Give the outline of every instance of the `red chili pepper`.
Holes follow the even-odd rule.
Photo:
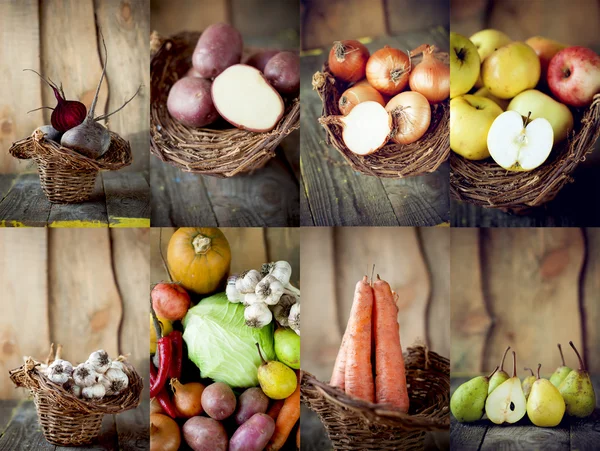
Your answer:
[[[169,379],[175,378],[180,380],[182,371],[183,349],[183,341],[182,334],[179,330],[174,330],[168,335],[171,339],[173,348],[173,353],[172,357],[170,370],[169,375]]]
[[[157,351],[160,365],[159,366],[157,376],[153,384],[151,384],[150,391],[150,397],[156,397],[165,386],[170,371],[172,358],[172,344],[170,336],[164,336],[157,341]]]
[[[153,385],[155,382],[157,376],[157,372],[156,368],[152,362],[151,358],[150,361],[150,385]]]
[[[165,386],[156,397],[156,398],[160,405],[167,415],[174,419],[180,416],[179,412],[173,404],[169,396],[166,386]]]

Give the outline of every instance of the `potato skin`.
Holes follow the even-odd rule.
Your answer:
[[[298,55],[292,52],[285,51],[279,53],[271,58],[265,67],[264,74],[267,79],[275,89],[282,94],[289,95],[295,94],[299,91],[300,83],[300,60]]]
[[[167,101],[167,108],[171,116],[176,120],[184,125],[191,127],[203,127],[217,120],[219,116],[212,99],[211,90],[212,82],[203,78],[191,77],[184,77],[176,82],[170,89]]]
[[[274,432],[275,428],[275,421],[269,416],[262,413],[256,413],[247,421],[238,428],[231,438],[229,445],[229,451],[262,451],[268,443]]]
[[[183,426],[182,430],[185,442],[195,451],[227,451],[228,447],[228,436],[226,431],[221,423],[211,418],[196,416],[187,420]]]
[[[252,387],[244,391],[238,398],[238,406],[235,415],[235,422],[239,425],[244,423],[257,413],[264,413],[267,411],[269,403],[269,399],[259,387]]]
[[[267,64],[271,58],[280,52],[280,50],[272,49],[270,50],[266,50],[258,52],[252,55],[246,60],[245,64],[249,65],[256,68],[264,73]]]
[[[220,421],[226,419],[234,413],[237,401],[234,393],[228,385],[222,382],[215,382],[215,383],[208,385],[203,392],[201,399],[202,406],[206,414],[212,418]]]
[[[228,24],[219,23],[211,25],[205,29],[198,41],[192,56],[192,63],[197,72],[204,78],[214,78],[231,65],[240,63],[243,49],[243,40],[241,35],[237,29]]]

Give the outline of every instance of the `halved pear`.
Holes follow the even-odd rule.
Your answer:
[[[513,171],[528,171],[536,168],[546,161],[552,149],[554,136],[553,130],[549,121],[543,118],[537,118],[530,122],[516,111],[506,111],[498,116],[492,124],[487,137],[487,146],[490,154],[496,163],[505,169]]]
[[[515,423],[525,416],[527,409],[527,404],[520,381],[516,374],[516,355],[513,351],[513,376],[509,379],[502,383],[493,391],[487,397],[485,405],[485,411],[489,419],[496,424],[511,423]]]

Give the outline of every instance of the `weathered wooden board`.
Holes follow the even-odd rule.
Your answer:
[[[26,402],[21,404],[12,417],[10,423],[3,434],[0,438],[0,451],[13,451],[20,448],[26,442],[29,449],[33,449],[43,451],[54,451],[56,447],[48,443],[45,439],[42,433],[37,420],[37,414],[33,402]]]
[[[48,222],[48,227],[108,227],[108,221],[106,199],[101,177],[97,177],[94,191],[90,200],[79,204],[52,204]]]
[[[600,360],[596,357],[600,348],[600,331],[598,325],[598,318],[600,318],[600,229],[589,229],[585,230],[586,258],[583,276],[581,280],[582,285],[581,296],[581,306],[585,314],[582,321],[585,332],[584,338],[586,339],[584,352],[585,356],[584,358],[589,371],[596,374],[600,374]],[[600,396],[600,391],[595,392]]]
[[[37,174],[22,174],[16,180],[10,191],[4,198],[0,204],[0,226],[13,227],[26,226],[43,227],[47,224],[52,204],[46,199],[41,188]]]
[[[175,1],[151,1],[151,29],[157,31],[164,36],[168,36],[179,32],[183,30],[202,30],[213,23],[222,22],[230,22],[231,18],[227,0],[179,0]]]
[[[102,176],[106,201],[106,209],[110,227],[150,227],[150,191],[148,183],[141,173],[133,173],[104,172]]]

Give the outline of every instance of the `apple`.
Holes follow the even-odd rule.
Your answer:
[[[501,107],[504,112],[507,109],[509,104],[509,100],[504,99],[500,99],[497,97],[492,95],[486,87],[482,87],[476,91],[473,95],[481,97],[484,97],[492,100]]]
[[[541,68],[539,59],[534,50],[526,44],[522,42],[514,42],[502,47],[494,52],[486,58],[482,65],[482,78],[485,88],[486,86],[491,94],[502,99],[510,99],[525,90],[534,88],[538,83],[540,76]]]
[[[477,48],[467,37],[451,31],[450,36],[450,97],[452,98],[467,93],[474,85],[478,78],[481,64]]]
[[[589,48],[574,46],[559,51],[551,60],[548,67],[547,81],[552,94],[561,102],[576,107],[585,107],[591,104],[595,94],[600,93],[600,56]]]
[[[547,159],[552,149],[554,132],[549,121],[543,118],[538,118],[527,123],[527,119],[515,111],[506,111],[495,119],[489,131],[487,138],[487,146],[491,156],[498,165],[507,170],[514,171],[527,171],[537,168]]]
[[[574,119],[570,109],[565,105],[556,101],[551,97],[537,90],[527,90],[517,95],[510,103],[507,110],[515,111],[526,117],[530,114],[530,119],[544,118],[550,122],[554,133],[554,142],[557,143],[562,141],[567,138],[568,134],[573,128]]]
[[[481,160],[490,157],[487,146],[487,137],[489,129],[494,121],[503,111],[494,101],[488,98],[468,94],[452,99],[450,103],[450,146],[453,151],[467,159],[474,160]]]
[[[481,62],[482,62],[496,50],[512,42],[511,38],[501,31],[493,29],[485,29],[473,34],[469,39],[476,45]]]
[[[547,70],[549,63],[553,56],[561,50],[568,47],[567,45],[557,42],[557,41],[539,36],[535,36],[526,40],[525,43],[534,49],[539,58],[541,66],[541,74],[540,81],[546,83]]]
[[[189,295],[185,289],[176,283],[159,283],[151,290],[151,299],[153,308],[157,316],[163,318],[173,321],[182,319],[186,314],[189,308],[191,300]]]

